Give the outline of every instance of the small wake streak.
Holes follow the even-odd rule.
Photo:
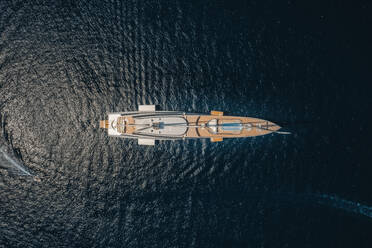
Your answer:
[[[364,205],[354,201],[346,200],[334,195],[313,193],[304,194],[286,193],[277,193],[272,195],[268,197],[276,198],[279,202],[283,201],[288,204],[293,204],[293,202],[298,203],[305,205],[310,205],[323,206],[327,207],[341,210],[347,212],[367,217],[372,219],[372,206]]]
[[[141,191],[126,195],[126,200],[136,200],[147,199],[145,200],[164,198],[189,197],[191,196],[197,199],[204,199],[207,195],[216,200],[216,201],[221,200],[225,202],[237,198],[248,198],[254,201],[258,201],[262,199],[264,203],[269,205],[274,204],[284,205],[293,207],[300,205],[305,207],[310,206],[315,206],[317,207],[322,206],[340,210],[372,219],[372,206],[364,205],[354,201],[346,200],[334,195],[314,193],[305,193],[279,192],[243,192],[234,190],[205,192],[192,191],[188,190],[177,191],[155,192],[145,192]]]
[[[337,196],[324,194],[310,194],[309,196],[314,199],[313,200],[313,201],[320,205],[336,208],[349,212],[361,215],[368,217],[372,219],[372,207],[361,204],[357,202],[346,200],[341,198]]]

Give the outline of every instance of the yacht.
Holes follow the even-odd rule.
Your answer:
[[[289,134],[286,132],[280,132],[281,127],[273,122],[257,118],[233,116],[225,116],[223,112],[219,111],[211,111],[210,114],[204,114],[188,113],[176,111],[156,111],[155,105],[139,105],[138,111],[130,112],[120,112],[108,113],[108,120],[100,120],[100,128],[107,129],[108,135],[114,137],[131,138],[138,139],[138,145],[155,145],[156,140],[202,139],[203,138],[208,139],[212,142],[219,142],[227,138],[239,138],[260,136],[273,133]]]

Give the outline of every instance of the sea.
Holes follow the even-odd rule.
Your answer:
[[[322,1],[264,0],[260,1],[216,0],[205,1],[185,0],[93,0],[89,1],[57,0],[0,0],[0,247],[193,247],[210,248],[259,247],[372,247],[372,207],[371,56],[371,1]],[[107,118],[107,112],[134,111],[143,104],[156,105],[160,110],[208,113],[212,110],[224,111],[225,115],[250,116],[272,121],[282,126],[291,135],[271,134],[255,138],[233,139],[212,143],[208,140],[161,141],[155,146],[139,146],[136,140],[109,137],[99,126],[99,121]]]

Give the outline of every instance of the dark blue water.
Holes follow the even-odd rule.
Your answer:
[[[371,104],[370,43],[371,3],[312,2],[303,5],[290,1],[127,1],[0,1],[0,80],[1,147],[0,162],[0,247],[372,247],[371,121],[369,108]],[[291,135],[274,134],[256,138],[228,140],[220,143],[211,143],[207,140],[163,142],[154,147],[142,147],[132,140],[109,138],[97,125],[109,111],[134,111],[139,104],[157,104],[160,109],[207,113],[211,110],[222,110],[229,114],[258,117],[281,124]],[[10,160],[31,173],[9,173]],[[38,176],[41,182],[34,181],[34,176]]]

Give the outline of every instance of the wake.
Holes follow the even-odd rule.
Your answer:
[[[13,173],[17,175],[26,176],[32,176],[32,174],[22,165],[14,159],[9,156],[3,149],[4,148],[0,147],[0,166],[5,168],[9,168],[9,170]]]
[[[5,130],[6,122],[5,117],[6,119],[5,113],[4,116],[0,115],[1,131],[3,137],[1,138],[0,143],[0,168],[4,168],[8,169],[11,174],[13,174],[21,176],[33,176],[29,170],[20,162],[17,160],[15,155],[11,148],[6,140],[8,140],[8,135]]]
[[[372,206],[364,205],[358,202],[347,200],[342,198],[335,195],[315,193],[306,193],[302,194],[288,193],[273,193],[270,197],[274,197],[277,201],[292,205],[295,203],[299,203],[305,206],[308,205],[318,206],[322,206],[335,209],[338,209],[349,213],[358,215],[372,219]]]
[[[334,195],[320,194],[310,194],[309,196],[314,199],[312,200],[319,205],[321,205],[339,209],[352,213],[368,217],[372,219],[372,207],[370,206],[364,205],[357,202],[346,200]]]

